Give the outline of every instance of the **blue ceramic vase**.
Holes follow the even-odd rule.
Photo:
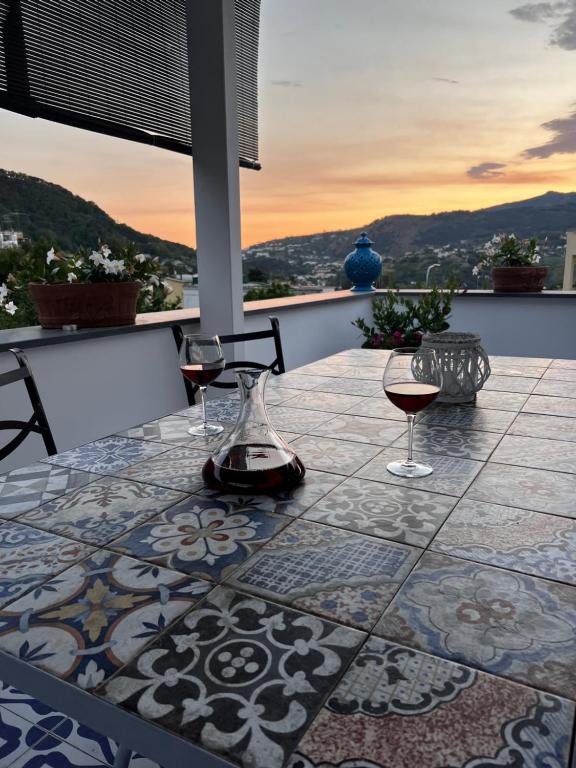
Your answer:
[[[373,284],[377,279],[381,272],[382,263],[380,255],[371,248],[373,242],[368,238],[366,233],[362,233],[355,243],[355,250],[348,254],[344,262],[344,270],[352,285],[351,292],[371,292],[376,291]]]

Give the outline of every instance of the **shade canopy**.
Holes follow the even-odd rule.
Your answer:
[[[0,107],[23,114],[46,119],[187,154],[193,154],[194,139],[191,135],[189,75],[186,12],[186,0],[0,0]],[[257,78],[260,0],[235,0],[238,104],[239,160],[241,166],[258,169]]]

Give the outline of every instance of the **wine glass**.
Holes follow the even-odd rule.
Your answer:
[[[437,398],[442,386],[442,375],[435,351],[427,348],[411,348],[407,347],[392,350],[383,375],[383,386],[385,394],[394,405],[406,413],[408,424],[408,456],[406,460],[390,462],[386,469],[393,475],[410,478],[424,477],[432,473],[434,469],[428,465],[414,461],[412,455],[413,434],[415,415],[428,406]]]
[[[180,351],[180,366],[183,376],[200,389],[203,417],[203,423],[192,426],[188,431],[191,435],[207,437],[218,434],[224,430],[222,425],[208,423],[206,413],[205,392],[208,384],[214,381],[224,370],[225,362],[222,350],[218,336],[211,336],[195,334],[184,336]]]

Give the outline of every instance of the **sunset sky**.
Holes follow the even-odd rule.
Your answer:
[[[315,0],[262,0],[260,83],[260,127],[262,172],[241,171],[244,246],[276,237],[361,226],[391,213],[424,213],[465,208],[477,208],[540,194],[548,190],[575,191],[576,183],[576,0],[524,4],[519,0]],[[21,171],[55,182],[98,204],[115,218],[145,232],[194,245],[191,160],[183,156],[0,111],[0,167]]]

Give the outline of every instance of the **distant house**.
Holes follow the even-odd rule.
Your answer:
[[[14,230],[7,230],[1,231],[0,229],[0,249],[12,248],[17,247],[24,238],[23,232],[18,232]]]

